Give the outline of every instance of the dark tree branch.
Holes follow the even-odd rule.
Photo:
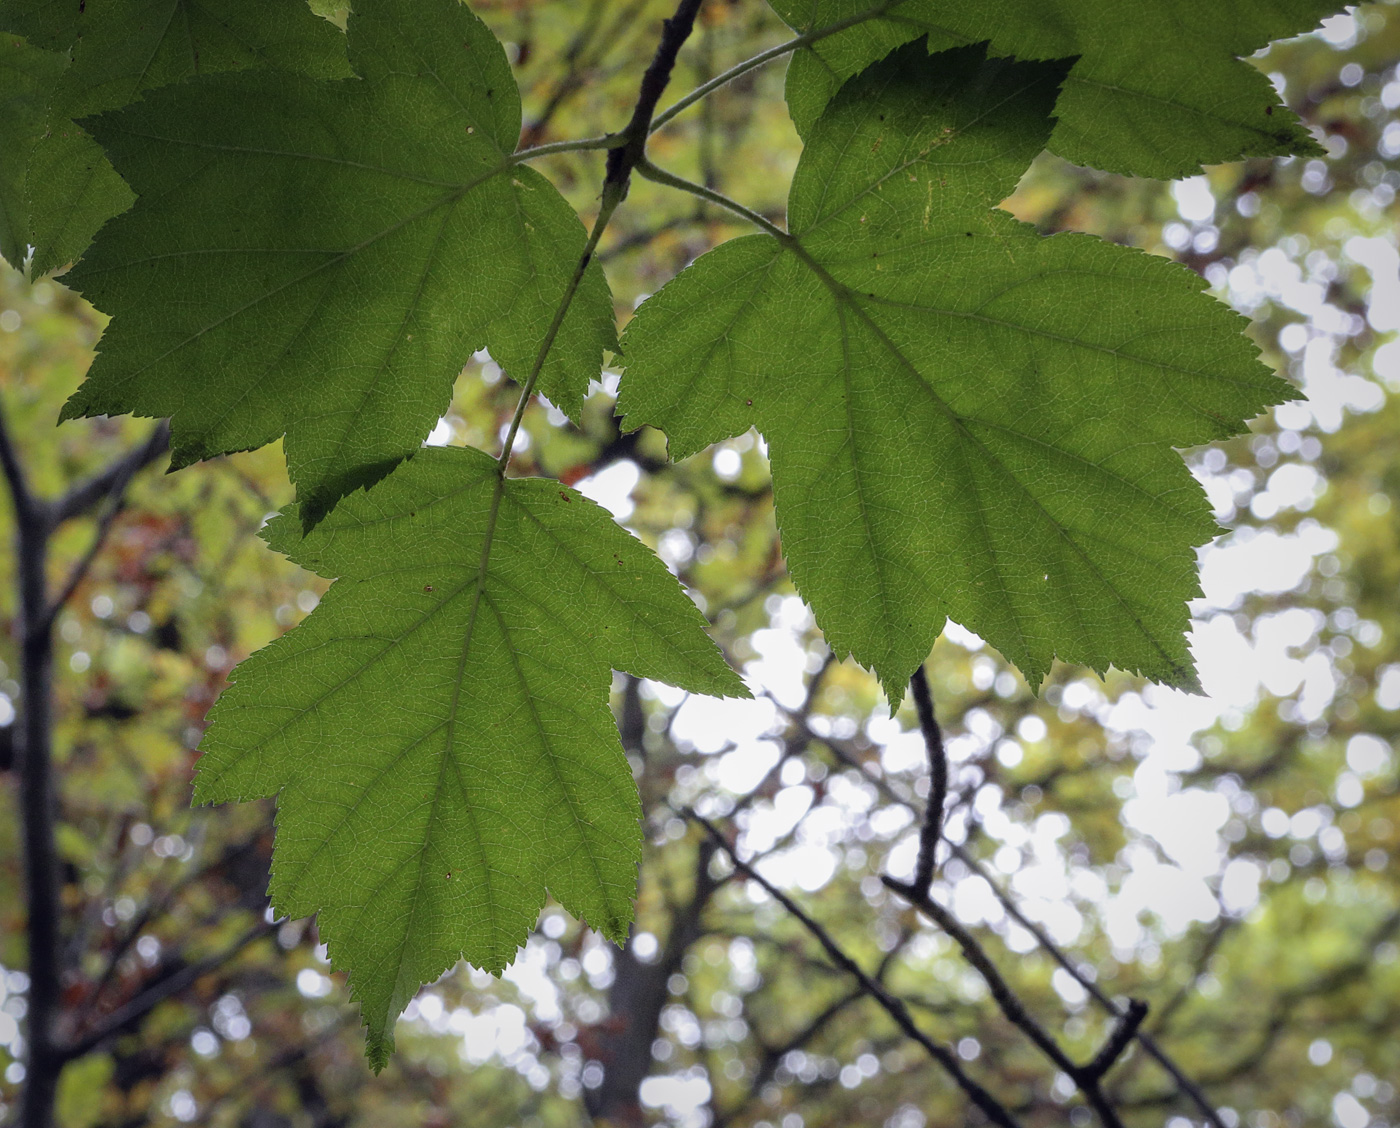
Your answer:
[[[120,1034],[143,1018],[162,1002],[183,991],[197,980],[226,964],[252,943],[272,933],[282,921],[260,922],[223,950],[203,959],[181,967],[156,981],[109,1016],[103,1023],[69,1043],[57,1048],[60,1061],[64,1062],[86,1055],[108,1039]]]
[[[30,490],[27,477],[12,439],[2,402],[0,405],[0,468],[3,472],[16,514],[17,524],[33,521],[42,505]]]
[[[61,917],[60,878],[56,839],[57,800],[52,760],[52,716],[53,636],[46,622],[46,579],[49,538],[53,525],[49,506],[31,493],[15,447],[0,414],[0,458],[15,510],[15,539],[20,647],[20,714],[15,727],[15,760],[18,771],[29,984],[27,1022],[28,1054],[19,1123],[25,1128],[50,1128],[61,1064],[55,1045],[55,1029],[61,1006]]]
[[[679,51],[692,32],[695,20],[703,0],[681,0],[674,15],[664,21],[662,36],[655,53],[642,78],[638,98],[630,121],[621,134],[625,141],[622,145],[608,151],[604,192],[605,199],[611,195],[618,200],[625,198],[633,169],[645,159],[646,145],[656,107],[669,82]]]
[[[1125,1052],[1138,1032],[1149,1011],[1148,1004],[1142,1000],[1130,999],[1124,1013],[1118,1020],[1100,1052],[1078,1072],[1088,1084],[1097,1085]]]
[[[117,519],[125,507],[125,499],[121,496],[113,496],[98,518],[97,528],[87,550],[70,571],[62,586],[44,610],[44,628],[51,628],[60,612],[73,596],[88,573],[104,545]]]
[[[828,932],[791,899],[738,857],[737,853],[714,825],[693,811],[687,810],[684,815],[702,827],[740,873],[759,885],[803,925],[837,966],[857,980],[863,990],[881,1006],[904,1034],[921,1046],[948,1074],[969,1099],[994,1123],[1004,1128],[1020,1128],[1012,1114],[984,1088],[965,1073],[955,1053],[934,1041],[918,1027],[905,1004],[869,975],[838,945]]]
[[[29,985],[27,1023],[28,1054],[19,1123],[25,1128],[51,1128],[59,1074],[71,1055],[58,1036],[58,1024],[62,1012],[61,979],[63,956],[59,861],[56,842],[58,798],[53,766],[53,623],[58,610],[71,597],[100,548],[132,476],[166,449],[169,429],[161,422],[146,441],[53,503],[32,494],[20,459],[0,408],[0,464],[14,505],[20,646],[21,709],[15,728],[14,756],[19,775]],[[50,538],[57,525],[105,500],[110,510],[100,523],[96,541],[52,602],[46,589]]]
[[[641,1123],[640,1086],[651,1070],[651,1047],[658,1034],[661,1013],[669,997],[668,980],[681,968],[685,955],[703,933],[702,916],[720,882],[709,874],[714,845],[704,840],[698,849],[694,869],[694,886],[691,896],[675,909],[664,950],[652,964],[641,962],[629,944],[614,955],[614,980],[609,990],[609,1019],[600,1038],[599,1055],[605,1070],[602,1085],[586,1092],[584,1100],[590,1116],[598,1121]]]
[[[1067,1074],[1073,1075],[1077,1069],[1076,1065],[1024,1005],[997,968],[988,953],[949,911],[929,896],[910,885],[887,876],[882,878],[883,883],[932,920],[957,943],[964,956],[983,978],[1004,1016],[1027,1036],[1056,1067]]]
[[[886,876],[882,878],[883,883],[932,920],[956,942],[968,961],[982,977],[1005,1018],[1024,1033],[1055,1067],[1070,1077],[1107,1128],[1123,1128],[1121,1119],[1101,1090],[1100,1080],[1121,1054],[1146,1015],[1146,1005],[1135,1001],[1131,1004],[1102,1052],[1087,1067],[1075,1064],[1045,1028],[1029,1011],[976,938],[945,908],[932,899],[928,892]]]
[[[1115,1019],[1122,1020],[1128,1011],[1104,992],[1090,976],[1053,941],[1042,927],[1028,917],[994,877],[964,846],[949,842],[950,853],[985,881],[1009,917],[1028,931],[1057,964],[1075,979],[1101,1008]],[[1204,1092],[1147,1031],[1140,1028],[1134,1032],[1134,1038],[1147,1054],[1171,1077],[1179,1092],[1187,1098],[1212,1128],[1226,1128],[1224,1122]],[[816,735],[815,739],[828,749],[837,762],[862,774],[889,800],[919,812],[920,804],[899,792],[885,778],[870,773],[853,749],[841,741]]]
[[[135,474],[165,453],[169,447],[170,431],[168,421],[160,421],[152,431],[145,442],[132,449],[87,480],[76,485],[53,503],[53,518],[55,524],[80,516],[103,502],[119,497]]]
[[[1121,1021],[1128,1015],[1128,1008],[1118,1003],[1103,991],[1091,977],[1052,940],[1043,928],[1028,917],[971,853],[963,847],[954,845],[951,853],[986,881],[996,898],[1011,918],[1028,931],[1040,945],[1108,1014]],[[1148,1032],[1138,1027],[1133,1036],[1147,1053],[1171,1076],[1179,1091],[1193,1103],[1212,1128],[1226,1128],[1224,1122],[1199,1085],[1193,1081]]]
[[[1107,1128],[1123,1128],[1123,1122],[1098,1083],[1122,1054],[1147,1015],[1147,1003],[1132,1001],[1102,1051],[1089,1065],[1077,1065],[1023,1003],[986,950],[955,916],[930,896],[935,862],[948,793],[948,756],[934,710],[934,698],[928,686],[928,674],[921,665],[910,679],[918,721],[928,753],[928,802],[918,840],[918,859],[913,882],[900,882],[892,877],[881,877],[885,886],[901,896],[952,937],[968,962],[979,972],[1006,1020],[1027,1036],[1057,1069],[1069,1076]]]
[[[925,667],[921,664],[911,677],[911,688],[921,732],[924,739],[929,765],[930,792],[921,829],[916,867],[911,887],[919,895],[927,898],[935,872],[937,847],[942,836],[943,821],[949,781],[947,756],[940,728],[937,722]]]

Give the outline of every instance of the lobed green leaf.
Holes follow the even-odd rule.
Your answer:
[[[511,159],[521,125],[519,96],[501,46],[476,16],[455,0],[364,0],[349,21],[349,50],[358,78],[327,82],[276,71],[221,74],[153,92],[126,109],[88,121],[140,200],[111,225],[68,280],[113,319],[88,380],[65,408],[65,417],[127,412],[171,418],[174,465],[264,444],[285,434],[288,463],[308,525],[321,518],[340,497],[379,478],[416,448],[448,406],[453,382],[471,353],[485,346],[513,376],[528,373],[584,247],[585,233],[575,213],[545,179]],[[601,270],[589,269],[540,376],[539,390],[574,414],[607,349],[615,346],[612,304]]]
[[[1079,234],[1044,238],[991,205],[1005,197],[1047,138],[1064,64],[986,60],[978,47],[929,54],[917,43],[903,47],[847,84],[812,128],[789,196],[790,235],[750,235],[704,255],[641,306],[622,341],[628,364],[619,401],[630,429],[649,423],[666,431],[676,458],[756,424],[769,440],[778,521],[793,578],[834,648],[873,668],[895,701],[949,616],[997,646],[1035,684],[1057,656],[1101,671],[1112,664],[1171,684],[1192,686],[1195,676],[1184,641],[1187,600],[1198,594],[1194,549],[1217,531],[1202,493],[1174,449],[1238,434],[1247,419],[1292,391],[1257,361],[1240,317],[1202,293],[1203,281],[1179,265]]]
[[[1048,148],[1075,163],[1132,175],[1172,178],[1197,173],[1202,165],[1245,158],[1323,152],[1292,112],[1285,108],[1266,77],[1242,59],[1277,39],[1308,31],[1341,7],[1335,0],[1004,0],[971,5],[955,0],[769,0],[780,16],[801,33],[871,13],[874,17],[818,41],[793,55],[786,91],[793,120],[804,137],[842,83],[901,44],[925,37],[931,52],[985,41],[993,53],[1028,60],[1075,59],[1064,83]]]
[[[76,119],[129,104],[146,92],[196,75],[274,66],[317,77],[349,76],[343,34],[297,0],[238,0],[232,3],[203,0],[110,0],[89,4],[3,0],[0,4],[0,25],[28,36],[31,42],[66,55],[72,60],[47,93],[48,126],[30,147],[7,151],[23,155],[12,165],[25,181],[26,205],[32,221],[27,240],[35,247],[32,271],[42,275],[77,260],[102,224],[131,206],[133,195]]]
[[[0,33],[0,153],[5,154],[0,169],[0,254],[14,267],[23,268],[32,239],[32,224],[26,187],[26,167],[23,159],[15,160],[15,154],[29,154],[44,133],[47,121],[46,106],[65,64],[62,56],[26,41],[17,35]]]
[[[623,942],[630,922],[640,848],[638,795],[607,703],[612,668],[706,693],[747,694],[703,630],[703,619],[656,557],[594,503],[548,479],[500,479],[495,461],[475,450],[428,448],[370,490],[349,496],[307,536],[294,509],[270,523],[266,539],[298,563],[338,580],[305,623],[245,661],[213,711],[198,770],[196,802],[278,796],[278,829],[271,892],[278,911],[297,917],[315,912],[334,965],[347,971],[368,1027],[370,1060],[378,1069],[392,1050],[394,1020],[415,992],[461,958],[496,973],[514,959],[548,893],[615,942]]]

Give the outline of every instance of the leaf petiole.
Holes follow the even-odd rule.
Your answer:
[[[643,178],[693,195],[730,211],[751,222],[786,245],[794,242],[790,234],[756,211],[712,189],[679,176],[657,166],[644,158],[636,164],[635,171]]]
[[[739,63],[699,86],[670,106],[652,121],[650,131],[654,132],[667,124],[685,110],[711,93],[751,70],[854,26],[879,17],[900,4],[903,0],[884,0],[871,8],[829,25],[806,32]]]

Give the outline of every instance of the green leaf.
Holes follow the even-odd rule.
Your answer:
[[[984,60],[976,47],[931,56],[916,42],[849,82],[812,129],[788,201],[792,236],[749,235],[705,255],[642,305],[623,338],[628,365],[619,402],[630,429],[647,422],[666,431],[677,458],[755,424],[769,440],[778,520],[791,573],[834,648],[874,668],[895,700],[949,616],[997,646],[1035,684],[1056,656],[1101,670],[1111,664],[1181,686],[1195,683],[1184,639],[1186,601],[1198,593],[1193,549],[1217,532],[1200,488],[1173,449],[1236,434],[1246,419],[1292,391],[1257,362],[1240,317],[1202,293],[1203,282],[1180,265],[1078,234],[1045,238],[990,205],[1008,195],[1048,134],[1061,65]]]
[[[1266,77],[1243,59],[1275,39],[1309,31],[1342,5],[1332,0],[1009,0],[975,5],[953,0],[896,0],[878,17],[821,40],[793,55],[786,91],[793,120],[804,137],[840,84],[899,45],[926,35],[931,51],[988,41],[991,52],[1033,61],[1077,57],[1064,84],[1049,149],[1075,163],[1126,174],[1171,178],[1197,173],[1202,165],[1249,157],[1322,153],[1295,115],[1284,107]],[[769,0],[777,13],[799,32],[821,28],[875,9],[869,0]]]
[[[0,254],[15,268],[23,268],[32,239],[32,229],[26,193],[26,167],[23,155],[30,153],[46,128],[46,106],[66,62],[62,56],[30,44],[15,35],[0,33],[0,155]]]
[[[31,242],[35,248],[30,272],[37,278],[71,264],[83,254],[102,225],[131,206],[135,198],[92,137],[73,121],[51,115],[46,132],[30,153],[25,189],[31,220]]]
[[[33,218],[34,274],[43,274],[76,260],[104,222],[130,207],[133,197],[95,143],[73,120],[129,104],[146,92],[196,75],[274,66],[325,79],[350,75],[341,32],[297,0],[238,0],[234,3],[205,0],[108,0],[86,4],[10,0],[0,4],[0,24],[30,37],[31,42],[71,55],[71,63],[51,92],[49,128],[33,147],[26,175],[28,206]]]
[[[353,494],[304,539],[294,511],[272,522],[267,540],[298,563],[339,580],[304,624],[244,662],[213,712],[196,783],[197,803],[278,795],[278,835],[270,893],[279,911],[297,917],[315,912],[335,965],[347,970],[368,1026],[370,1060],[380,1068],[391,1050],[394,1020],[416,991],[462,957],[495,973],[510,963],[549,894],[612,940],[622,943],[631,917],[640,847],[638,797],[607,702],[612,667],[705,693],[746,694],[703,631],[703,620],[655,556],[594,504],[552,480],[498,478],[495,461],[475,450],[428,448],[368,492]]]
[[[113,319],[87,382],[64,410],[66,416],[122,413],[172,417],[174,465],[268,443],[282,435],[305,520],[313,524],[343,495],[378,478],[418,446],[448,406],[453,381],[472,353],[485,345],[508,373],[527,374],[586,242],[579,218],[546,180],[512,160],[521,122],[520,99],[502,48],[481,22],[456,0],[363,0],[349,21],[348,38],[356,79],[323,82],[279,72],[223,74],[155,91],[130,108],[88,122],[141,200],[111,223],[69,280]],[[541,374],[540,390],[567,412],[575,413],[606,349],[615,346],[611,297],[596,265],[587,274]]]

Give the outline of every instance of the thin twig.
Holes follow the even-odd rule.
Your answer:
[[[1029,918],[982,863],[960,844],[949,842],[950,853],[985,881],[1008,916],[1027,931],[1057,964],[1075,979],[1101,1008],[1118,1021],[1123,1019],[1128,1011],[1103,991],[1091,977],[1052,940],[1044,929]],[[1187,1098],[1212,1128],[1227,1127],[1199,1084],[1192,1080],[1151,1034],[1140,1028],[1134,1032],[1134,1038],[1147,1054],[1171,1077],[1179,1092]],[[887,780],[870,772],[858,757],[844,747],[842,742],[827,736],[813,734],[839,763],[860,773],[888,799],[921,814],[921,805],[893,788]]]
[[[657,104],[669,82],[679,51],[692,32],[695,19],[704,0],[680,0],[675,14],[664,22],[661,40],[654,55],[643,76],[631,119],[622,133],[624,144],[608,153],[604,192],[604,201],[613,193],[620,200],[626,197],[631,171],[645,160],[646,146]]]
[[[125,504],[125,492],[135,474],[164,453],[169,446],[169,424],[162,420],[144,443],[134,448],[92,478],[67,493],[53,505],[55,524],[81,514],[93,505],[105,502],[94,536],[87,550],[74,566],[58,592],[46,605],[41,620],[42,628],[48,629],[74,594],[96,560]]]
[[[900,0],[887,0],[865,11],[832,24],[807,32],[739,63],[694,89],[656,117],[651,126],[652,131],[660,129],[685,110],[711,93],[751,70],[856,25],[881,16]]]
[[[1009,1111],[985,1089],[965,1073],[955,1053],[934,1041],[917,1026],[904,1003],[866,973],[835,941],[828,932],[790,898],[742,860],[715,826],[692,810],[684,810],[685,816],[702,827],[740,872],[759,885],[788,911],[818,942],[834,963],[857,980],[861,987],[879,1004],[902,1031],[937,1061],[974,1104],[994,1123],[1004,1128],[1018,1128],[1018,1123]]]
[[[936,719],[932,697],[925,667],[921,664],[911,677],[911,689],[929,763],[930,792],[920,833],[919,849],[912,889],[927,898],[934,877],[937,847],[942,835],[944,813],[949,783],[948,763],[941,731]]]
[[[1077,1065],[1026,1007],[974,936],[944,907],[932,899],[927,890],[886,876],[881,881],[932,920],[956,942],[967,960],[980,974],[1005,1018],[1024,1033],[1058,1070],[1070,1077],[1107,1128],[1123,1128],[1121,1119],[1101,1090],[1099,1081],[1122,1053],[1146,1014],[1146,1004],[1134,1003],[1101,1053],[1087,1066]],[[1118,1038],[1123,1029],[1128,1030],[1119,1045]]]
[[[1031,934],[1045,951],[1110,1015],[1121,1021],[1128,1013],[1128,1008],[1118,1003],[1108,995],[1053,941],[1042,927],[1030,919],[977,859],[962,846],[953,843],[950,852],[987,883],[997,900],[1012,919]],[[1181,1093],[1187,1097],[1213,1128],[1226,1128],[1224,1121],[1201,1089],[1147,1031],[1138,1028],[1133,1037],[1143,1048],[1172,1078]]]
[[[86,1055],[107,1039],[119,1034],[126,1028],[141,1019],[163,1001],[183,991],[196,981],[227,963],[252,943],[272,933],[283,921],[279,919],[274,921],[261,921],[222,951],[186,966],[159,980],[111,1014],[101,1025],[79,1038],[59,1048],[63,1061],[72,1060]]]
[[[554,84],[554,89],[547,99],[541,113],[522,130],[522,143],[535,144],[544,133],[553,117],[563,105],[566,99],[583,85],[580,72],[583,68],[582,57],[603,25],[601,18],[606,0],[593,0],[583,19],[582,24],[571,40],[562,57],[563,74]]]
[[[185,891],[206,881],[213,872],[256,848],[265,831],[260,830],[251,838],[222,852],[217,858],[180,878],[159,896],[152,899],[130,923],[108,954],[106,965],[97,977],[87,997],[89,1007],[95,1005],[117,974],[121,960],[144,932],[149,924],[170,909]]]
[[[125,507],[124,498],[118,497],[112,499],[99,518],[97,528],[86,552],[73,567],[57,594],[51,599],[44,612],[43,621],[49,627],[72,597],[92,566],[105,543],[116,520]]]
[[[759,1043],[762,1048],[762,1057],[746,1093],[731,1109],[715,1116],[711,1128],[725,1128],[760,1097],[763,1089],[771,1080],[783,1058],[789,1053],[806,1045],[818,1034],[842,1011],[865,996],[864,989],[856,988],[837,998],[810,1020],[797,1032],[780,1045],[770,1046]]]
[[[166,452],[169,448],[170,430],[168,421],[160,421],[145,441],[115,460],[92,477],[74,487],[54,502],[54,520],[56,524],[81,515],[106,500],[118,495],[138,472]]]
[[[1091,1082],[1097,1084],[1127,1050],[1149,1012],[1148,1004],[1142,1000],[1130,999],[1125,1012],[1117,1021],[1103,1047],[1093,1060],[1081,1070],[1084,1077]]]

